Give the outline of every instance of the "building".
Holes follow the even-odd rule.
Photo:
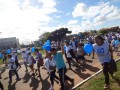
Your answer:
[[[9,38],[4,38],[0,39],[0,51],[3,50],[10,48],[19,48],[20,47],[19,43],[19,39],[16,39],[16,37],[13,37]]]

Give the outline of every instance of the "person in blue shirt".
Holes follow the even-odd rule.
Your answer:
[[[68,90],[65,84],[65,80],[69,80],[70,82],[74,83],[74,79],[71,78],[66,75],[67,70],[66,66],[64,62],[63,56],[64,52],[64,44],[62,44],[62,51],[57,51],[55,48],[51,48],[51,54],[53,54],[53,58],[56,62],[56,66],[58,70],[60,81],[61,85],[61,89],[64,90]]]

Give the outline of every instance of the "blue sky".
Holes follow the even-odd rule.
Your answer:
[[[20,42],[29,43],[30,41],[37,40],[39,35],[43,33],[48,31],[51,32],[62,27],[66,27],[74,33],[82,32],[85,30],[98,30],[101,28],[116,26],[120,26],[120,4],[119,6],[120,0],[0,0],[0,32],[2,32],[2,37],[12,37],[14,36],[20,39]],[[40,29],[40,33],[39,31]]]

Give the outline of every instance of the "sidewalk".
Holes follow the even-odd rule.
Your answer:
[[[15,78],[17,77],[13,76],[13,81],[10,87],[8,84],[9,79],[8,76],[8,69],[6,69],[6,70],[2,75],[2,77],[1,82],[3,83],[5,90],[48,90],[50,87],[50,82],[49,77],[46,71],[47,70],[41,69],[41,78],[37,78],[37,76],[33,77],[30,77],[31,73],[29,68],[29,72],[27,73],[25,73],[25,69],[23,65],[22,66],[22,67],[18,72],[21,79],[20,81],[16,82]],[[88,59],[87,61],[87,65],[83,66],[76,66],[78,67],[73,66],[72,69],[74,70],[68,70],[67,75],[72,78],[74,78],[75,82],[74,80],[74,85],[70,85],[72,84],[70,82],[66,82],[68,89],[68,90],[72,88],[75,84],[76,85],[83,80],[87,78],[93,74],[101,69],[101,65],[100,64],[96,58],[95,59],[91,59],[91,57],[86,56],[86,59]],[[55,81],[54,90],[59,90],[60,88],[59,83],[58,85],[58,81]],[[56,72],[57,76],[59,75]],[[67,66],[68,68],[68,64],[66,64]],[[117,56],[116,58],[118,58]],[[36,66],[35,67],[36,69]]]

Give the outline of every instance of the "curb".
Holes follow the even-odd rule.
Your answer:
[[[71,89],[69,90],[74,90],[78,88],[78,87],[82,85],[86,82],[91,79],[103,71],[102,70],[101,68],[99,71],[87,78],[81,82],[76,85]],[[117,62],[120,60],[120,58],[119,58],[114,61]]]

